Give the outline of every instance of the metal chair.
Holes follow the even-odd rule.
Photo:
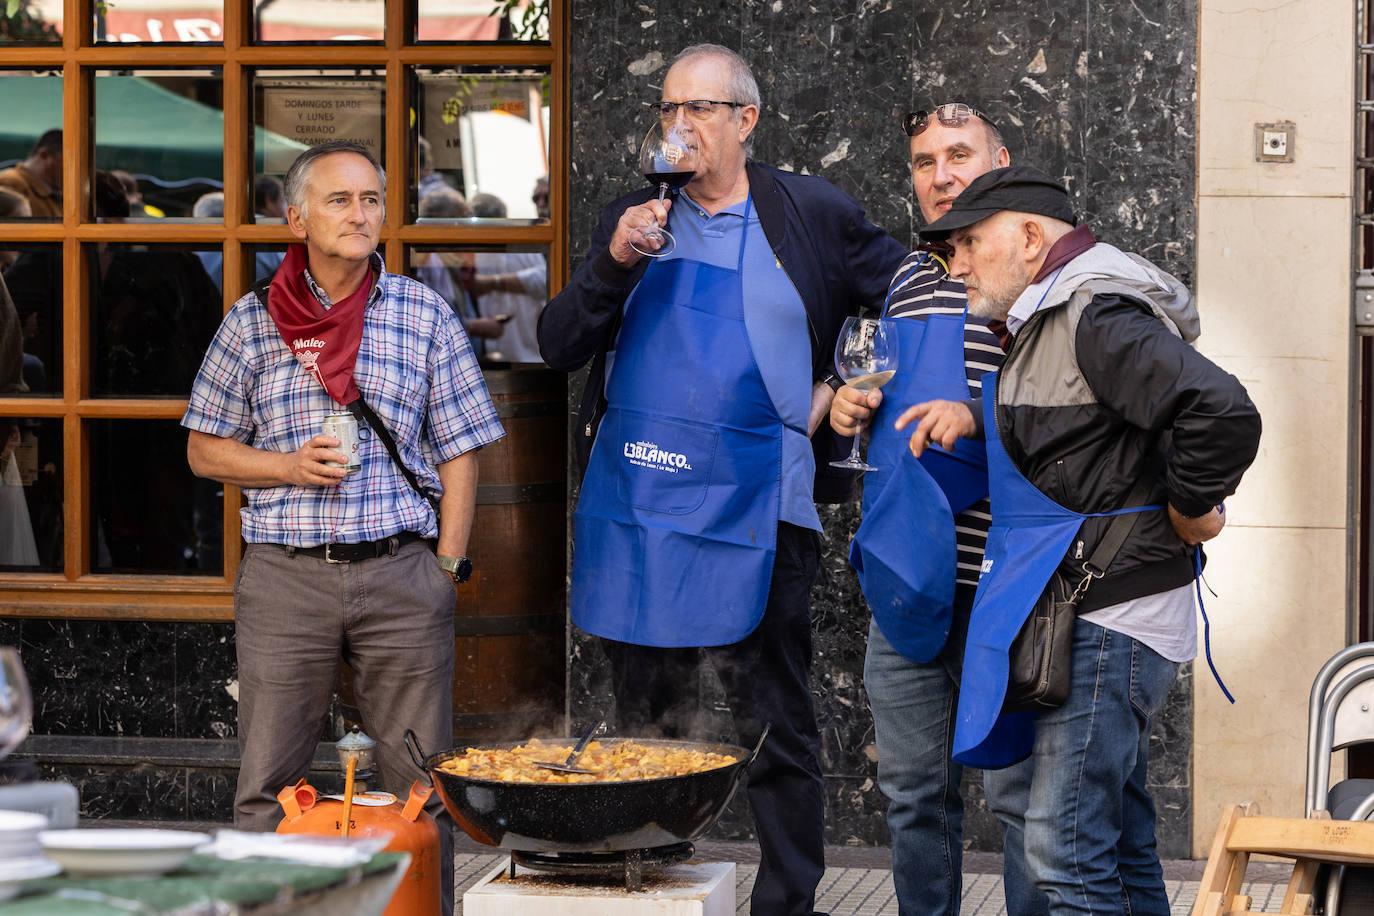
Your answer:
[[[1318,812],[1327,812],[1333,820],[1368,820],[1374,811],[1374,779],[1348,778],[1331,785],[1332,755],[1337,751],[1361,744],[1374,742],[1374,664],[1360,664],[1374,657],[1374,641],[1350,646],[1333,655],[1316,675],[1309,698],[1308,748],[1305,813],[1309,818]],[[1367,869],[1348,871],[1345,865],[1332,870],[1326,880],[1325,914],[1374,913],[1374,873]]]

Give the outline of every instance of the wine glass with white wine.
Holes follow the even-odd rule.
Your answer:
[[[895,376],[898,356],[898,336],[889,319],[850,317],[845,320],[836,344],[835,359],[837,370],[848,386],[864,392],[879,389]],[[866,463],[859,455],[861,430],[856,430],[850,455],[846,459],[829,462],[833,467],[853,469],[861,472],[879,469]]]
[[[4,758],[20,744],[30,731],[32,716],[32,698],[29,685],[26,679],[18,650],[12,647],[0,646],[0,759]]]

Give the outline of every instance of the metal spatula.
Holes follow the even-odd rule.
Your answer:
[[[532,761],[535,766],[561,772],[581,774],[594,774],[599,771],[578,767],[576,764],[595,735],[603,731],[606,724],[604,719],[597,721],[583,734],[564,762]]]

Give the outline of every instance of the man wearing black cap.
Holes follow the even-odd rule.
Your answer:
[[[1037,885],[1049,895],[1051,913],[1169,914],[1154,838],[1154,808],[1145,784],[1150,721],[1169,693],[1178,665],[1197,654],[1192,582],[1202,563],[1200,543],[1218,534],[1224,523],[1222,504],[1258,451],[1260,416],[1240,383],[1190,347],[1200,327],[1190,294],[1178,280],[1139,257],[1097,241],[1076,221],[1064,187],[1032,167],[1014,166],[989,172],[970,183],[946,214],[922,232],[923,239],[952,242],[951,276],[965,280],[972,312],[1005,322],[1014,339],[996,381],[984,380],[985,402],[930,401],[910,408],[897,422],[901,428],[918,419],[909,447],[918,456],[933,442],[952,449],[958,439],[985,436],[992,493],[992,527],[970,625],[954,750],[956,761],[985,767],[990,796],[1006,781],[1030,781],[1026,810],[998,812],[1009,827],[1023,827],[1026,860]],[[1062,706],[1031,711],[1004,710],[1008,647],[1041,592],[1055,579],[1080,593],[1073,633],[1070,692]]]

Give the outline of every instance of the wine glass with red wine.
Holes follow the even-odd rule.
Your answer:
[[[691,130],[678,122],[658,120],[649,131],[642,144],[639,156],[639,166],[648,181],[658,187],[658,200],[662,202],[670,190],[675,191],[686,185],[694,176],[698,167],[698,155]],[[662,257],[672,252],[675,247],[675,240],[667,230],[653,223],[630,230],[629,239],[631,247],[641,254],[651,257]]]

